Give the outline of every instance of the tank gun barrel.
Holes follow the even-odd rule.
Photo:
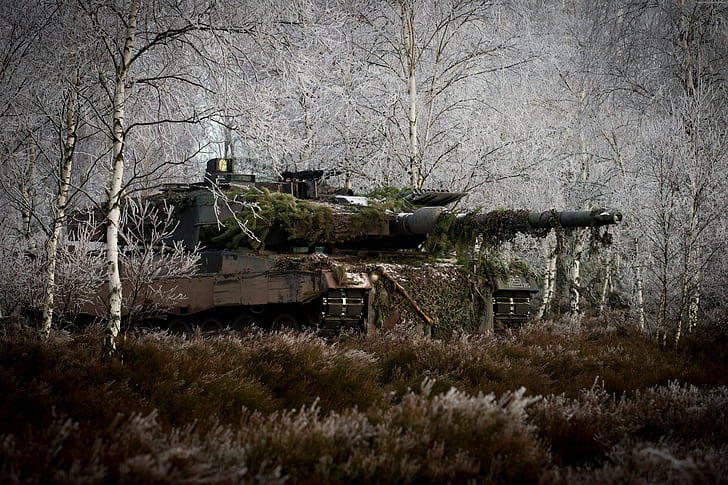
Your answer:
[[[622,214],[618,211],[603,209],[588,211],[567,211],[559,212],[555,211],[533,212],[528,212],[528,223],[533,229],[560,227],[594,227],[613,224],[619,224],[622,219]]]
[[[545,211],[541,212],[519,211],[508,211],[511,213],[526,217],[524,222],[532,229],[548,229],[556,227],[574,228],[579,227],[595,227],[620,223],[622,219],[622,212],[606,209],[599,209],[588,211]],[[398,235],[422,235],[435,232],[438,222],[448,213],[443,207],[423,207],[411,213],[399,213],[390,226],[390,233]],[[499,217],[507,211],[495,211],[490,213],[478,214],[474,216],[475,221],[483,228],[491,227],[490,222]],[[466,218],[471,214],[455,214],[460,218]]]

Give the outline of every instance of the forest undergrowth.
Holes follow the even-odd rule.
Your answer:
[[[102,330],[96,326],[75,334],[57,331],[44,343],[30,330],[3,328],[0,332],[0,483],[596,483],[725,483],[728,470],[728,337],[724,329],[684,339],[679,349],[664,347],[614,314],[582,321],[541,323],[501,335],[468,335],[432,340],[402,327],[381,335],[346,335],[329,342],[309,333],[262,333],[180,336],[152,332],[127,335],[119,344],[119,358],[102,359]]]

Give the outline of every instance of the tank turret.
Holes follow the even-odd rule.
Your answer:
[[[597,227],[621,223],[622,213],[613,210],[563,211],[496,210],[489,212],[452,213],[443,206],[461,198],[466,194],[433,191],[408,194],[408,199],[426,206],[401,213],[385,202],[354,196],[350,191],[322,190],[321,181],[325,174],[320,170],[302,172],[286,172],[283,180],[276,182],[226,184],[222,187],[237,194],[234,200],[222,206],[210,190],[199,190],[189,193],[184,213],[179,214],[180,221],[194,221],[194,227],[175,238],[185,240],[189,246],[201,241],[208,246],[225,247],[229,249],[244,247],[284,250],[293,247],[325,247],[329,249],[405,249],[419,247],[430,235],[447,230],[454,233],[467,231],[491,239],[507,238],[519,233],[543,234],[554,228]],[[215,158],[209,162],[206,180],[230,180],[233,163]],[[240,237],[240,223],[244,221],[264,226],[260,239]],[[205,226],[207,230],[201,236],[193,229]],[[220,226],[225,220],[227,226],[224,231]],[[221,168],[228,171],[220,173],[214,171]],[[255,181],[251,175],[245,179]]]
[[[184,233],[177,236],[191,246],[200,242],[209,248],[239,249],[244,248],[288,251],[295,247],[310,251],[319,246],[329,252],[337,250],[397,250],[418,248],[424,244],[430,236],[445,233],[453,240],[480,236],[484,241],[494,243],[512,239],[517,234],[543,235],[553,228],[587,228],[618,224],[622,217],[621,212],[605,209],[597,209],[589,211],[557,211],[499,210],[488,212],[452,212],[443,207],[422,207],[409,212],[395,212],[384,203],[348,196],[338,196],[319,201],[301,200],[280,193],[252,191],[223,207],[215,207],[214,197],[210,193],[202,191],[189,195],[195,202],[186,205],[180,220],[195,221],[191,227],[181,226]],[[240,234],[242,222],[248,222],[258,239]]]

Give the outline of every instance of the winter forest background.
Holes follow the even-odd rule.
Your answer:
[[[103,275],[92,274],[91,261],[65,249],[65,214],[74,208],[99,205],[167,183],[200,180],[208,158],[233,157],[244,162],[239,170],[272,177],[284,170],[323,169],[335,173],[331,184],[351,183],[357,193],[387,186],[443,189],[470,193],[459,206],[473,208],[586,209],[603,206],[622,210],[626,221],[614,232],[614,243],[594,254],[586,252],[588,237],[582,233],[539,240],[518,240],[506,250],[525,258],[545,284],[549,261],[564,253],[557,291],[578,290],[577,310],[629,309],[644,329],[677,335],[705,321],[724,321],[728,270],[726,254],[728,174],[727,133],[728,3],[686,0],[654,1],[528,1],[405,0],[385,2],[363,0],[222,2],[204,0],[38,0],[20,3],[0,1],[0,118],[1,184],[0,309],[4,317],[23,307],[43,306],[45,259],[27,259],[27,250],[58,253],[55,287],[92,288]]]

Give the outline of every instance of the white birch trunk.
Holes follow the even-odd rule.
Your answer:
[[[581,257],[585,247],[586,231],[580,230],[578,234],[576,234],[572,254],[572,262],[570,270],[570,295],[569,306],[571,315],[578,315],[580,311],[581,283],[581,275],[580,271],[581,267]]]
[[[693,201],[690,223],[685,245],[686,245],[683,268],[683,276],[678,323],[678,329],[675,341],[676,348],[683,330],[688,331],[692,330],[697,322],[697,314],[699,302],[700,271],[698,262],[699,258],[700,248],[697,239],[697,229],[699,225],[697,192],[696,187],[692,187]]]
[[[230,159],[234,159],[235,155],[232,124],[234,121],[232,117],[225,117],[225,125],[222,127],[224,139],[223,154],[223,158]]]
[[[694,264],[697,259],[699,248],[694,250],[688,250],[684,267],[684,271],[681,294],[680,314],[678,320],[678,327],[675,342],[676,348],[679,342],[683,331],[691,332],[696,327],[697,323],[700,298],[700,269]]]
[[[572,257],[569,277],[570,281],[569,290],[570,295],[569,300],[569,311],[572,316],[580,315],[581,285],[581,259],[589,234],[587,230],[582,229],[574,230],[573,237]],[[578,118],[580,122],[579,133],[579,147],[581,155],[581,172],[580,176],[582,184],[586,184],[590,178],[591,155],[587,147],[587,141],[584,129],[585,124],[582,121],[585,109],[587,94],[586,89],[582,87],[579,96],[579,113]],[[587,200],[584,207],[590,207],[592,204]]]
[[[418,152],[417,125],[417,88],[414,67],[410,71],[408,82],[409,106],[408,120],[409,122],[409,156],[411,175],[411,183],[414,189],[421,189],[424,184],[422,169]]]
[[[65,214],[77,135],[76,128],[77,90],[79,79],[79,74],[77,70],[74,74],[73,84],[67,109],[66,131],[66,141],[64,147],[63,159],[59,185],[59,190],[55,208],[55,215],[52,230],[46,245],[47,262],[46,273],[46,283],[44,294],[42,325],[42,334],[45,339],[49,336],[53,318],[56,264],[57,260],[57,246],[65,219]]]
[[[22,234],[29,243],[29,248],[34,249],[35,245],[32,239],[31,228],[31,217],[32,205],[29,185],[33,177],[37,159],[37,153],[34,145],[29,146],[29,161],[27,169],[23,177],[20,177],[20,189],[22,200]]]
[[[682,317],[678,319],[676,334],[675,337],[675,348],[677,348],[682,335],[683,323]]]
[[[416,189],[421,189],[424,184],[424,176],[419,153],[418,138],[417,93],[416,70],[417,64],[414,25],[414,14],[405,3],[402,7],[402,19],[403,37],[407,59],[407,64],[408,112],[408,151],[409,167],[412,187]]]
[[[311,169],[311,161],[315,146],[314,119],[311,111],[312,109],[310,95],[306,87],[302,83],[300,87],[301,91],[300,102],[303,112],[303,117],[305,136],[305,140],[302,148],[301,159],[301,164],[298,169]]]
[[[700,301],[700,276],[701,278],[700,268],[696,268],[695,283],[692,289],[690,300],[688,307],[688,331],[692,331],[696,328],[698,319],[698,313]]]
[[[544,243],[548,255],[545,276],[543,298],[542,302],[536,314],[536,319],[542,319],[553,299],[555,287],[557,270],[557,244],[552,245],[546,241]]]
[[[122,294],[122,288],[119,265],[118,244],[119,225],[121,212],[120,203],[124,170],[124,144],[125,130],[124,126],[125,110],[125,83],[131,61],[136,31],[137,19],[141,1],[137,0],[131,5],[122,58],[117,67],[115,82],[113,121],[113,145],[112,149],[113,165],[108,200],[106,243],[107,264],[109,291],[109,312],[104,341],[104,347],[107,353],[114,353],[121,326]]]
[[[611,286],[612,262],[612,258],[610,257],[607,262],[605,269],[605,277],[602,288],[600,296],[599,311],[600,314],[603,313],[606,308],[607,298],[608,292]]]
[[[692,243],[693,243],[692,225],[688,237],[687,246],[683,268],[683,278],[681,292],[681,297],[675,342],[675,348],[678,346],[684,329],[689,328],[689,308],[691,296],[694,286],[694,282],[692,273],[693,259]]]
[[[638,242],[635,238],[635,260],[636,262],[634,272],[635,270],[635,284],[636,298],[638,313],[639,325],[640,329],[644,331],[646,328],[645,318],[643,285],[642,268],[639,262],[639,249]]]
[[[639,325],[640,329],[644,331],[646,327],[644,304],[643,278],[642,276],[641,267],[637,266],[635,269],[636,285],[636,295],[638,311],[638,317]]]

